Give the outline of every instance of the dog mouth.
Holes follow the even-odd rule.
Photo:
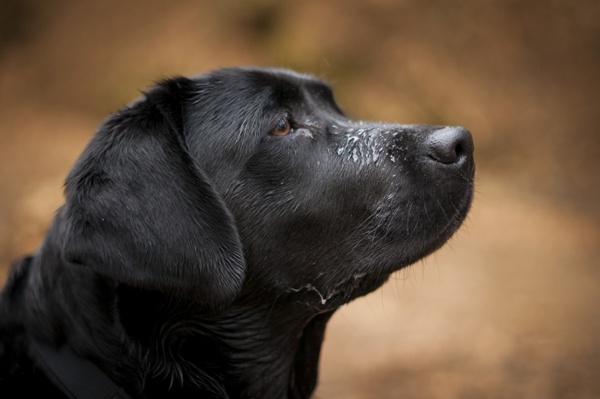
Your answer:
[[[307,282],[301,285],[287,288],[287,293],[295,296],[295,301],[308,307],[320,311],[330,310],[346,304],[356,298],[370,293],[385,283],[391,274],[414,263],[430,254],[445,244],[459,228],[467,216],[473,197],[473,190],[469,187],[460,200],[451,208],[455,211],[447,216],[442,224],[441,220],[430,228],[429,232],[409,243],[410,233],[407,238],[406,230],[399,230],[389,227],[380,229],[378,237],[371,235],[365,236],[364,242],[370,253],[369,260],[363,263],[334,284],[323,284],[319,281]],[[395,216],[388,214],[386,222],[391,223]]]
[[[365,237],[372,248],[372,255],[386,265],[383,270],[392,273],[417,261],[437,250],[450,239],[459,229],[468,215],[474,196],[473,179],[466,179],[461,188],[445,196],[435,193],[429,193],[427,200],[411,198],[403,198],[400,202],[395,200],[398,194],[389,194],[383,197],[374,212],[374,216],[370,221],[365,232]]]
[[[474,192],[471,185],[461,200],[456,207],[456,212],[448,218],[448,223],[446,227],[440,236],[440,240],[447,241],[457,231],[467,217],[469,211],[473,201]]]
[[[436,234],[431,234],[423,238],[420,247],[412,254],[407,257],[406,261],[401,264],[396,270],[412,264],[436,251],[452,238],[459,229],[465,220],[471,207],[474,195],[474,191],[471,183],[462,197],[457,203],[452,203],[452,209],[455,211],[451,214],[444,214],[444,225],[437,224],[437,228],[431,229]],[[443,210],[443,206],[438,203],[439,207]]]

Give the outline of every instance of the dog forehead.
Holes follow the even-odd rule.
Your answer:
[[[281,101],[301,101],[306,95],[315,96],[331,95],[332,89],[326,82],[311,75],[280,68],[266,68],[249,67],[245,68],[227,68],[214,71],[194,78],[203,94],[209,94],[213,96],[235,96],[241,100],[268,98]]]
[[[283,69],[271,69],[261,72],[267,74],[267,79],[273,79],[271,83],[274,87],[279,89],[282,93],[297,93],[304,92],[314,96],[320,97],[324,95],[332,95],[332,90],[329,84],[322,80],[312,75],[299,73],[294,71]]]

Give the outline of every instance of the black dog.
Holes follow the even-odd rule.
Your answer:
[[[340,306],[381,286],[392,273],[435,251],[452,236],[466,216],[472,199],[474,169],[472,136],[464,128],[367,123],[348,120],[336,104],[329,86],[314,78],[283,70],[227,69],[192,79],[180,78],[165,81],[148,91],[144,98],[112,116],[99,130],[66,180],[66,203],[60,210],[39,252],[16,263],[2,295],[0,306],[0,397],[142,398],[309,398],[316,384],[320,349],[327,320]]]

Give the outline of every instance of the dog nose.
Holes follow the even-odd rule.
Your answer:
[[[472,155],[474,147],[471,133],[466,129],[462,127],[445,127],[430,133],[426,143],[427,147],[428,155],[436,161],[445,164],[453,164],[457,163],[461,160]]]

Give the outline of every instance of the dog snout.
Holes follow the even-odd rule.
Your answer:
[[[464,159],[468,159],[472,156],[474,148],[472,136],[468,129],[461,127],[444,127],[430,133],[425,143],[426,145],[425,151],[427,156],[440,163],[448,165],[461,163]]]

